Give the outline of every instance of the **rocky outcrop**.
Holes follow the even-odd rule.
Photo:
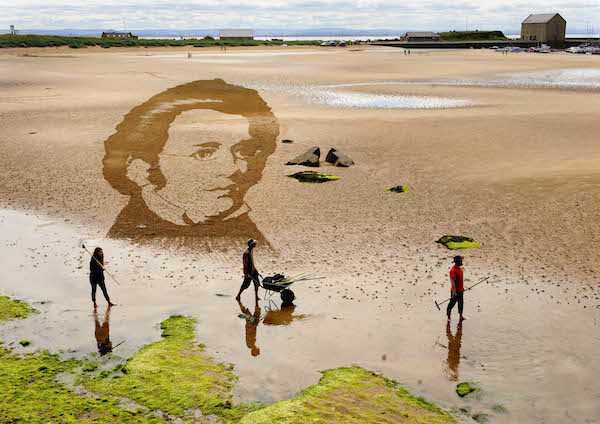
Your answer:
[[[299,165],[313,167],[318,167],[320,158],[320,148],[315,146],[311,148],[302,154],[298,156],[292,160],[286,163],[286,165]]]
[[[333,164],[336,166],[344,167],[348,167],[355,164],[351,158],[332,147],[328,153],[325,160],[329,163]]]

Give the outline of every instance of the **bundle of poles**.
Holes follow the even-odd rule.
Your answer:
[[[302,273],[291,277],[286,277],[282,280],[275,283],[277,284],[284,285],[289,285],[293,283],[304,281],[318,280],[324,278],[322,277],[316,277],[315,274],[317,273]]]

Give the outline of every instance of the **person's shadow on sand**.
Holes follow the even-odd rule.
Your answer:
[[[241,312],[240,317],[244,318],[246,322],[245,327],[245,332],[246,346],[250,349],[251,355],[255,357],[260,355],[260,348],[256,345],[257,335],[257,328],[261,320],[261,309],[257,301],[255,304],[255,309],[253,314],[251,314],[249,309],[244,306],[239,299],[238,302]]]
[[[452,333],[449,321],[446,326],[446,333],[448,341],[447,373],[450,381],[457,381],[459,376],[458,370],[460,361],[461,354],[462,332],[462,320],[458,325],[455,336]]]
[[[94,311],[95,327],[95,336],[97,344],[98,351],[101,357],[112,352],[113,347],[110,339],[110,314],[111,308],[112,307],[108,306],[105,313],[104,322],[101,326],[100,322],[96,308]]]

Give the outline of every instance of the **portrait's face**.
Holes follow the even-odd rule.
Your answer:
[[[106,153],[103,161],[105,178],[119,193],[130,197],[129,202],[119,215],[109,234],[122,237],[174,237],[181,241],[181,237],[226,237],[257,238],[260,233],[249,217],[245,199],[246,192],[260,180],[269,155],[274,152],[279,131],[278,122],[268,106],[255,90],[228,84],[221,80],[195,81],[175,87],[154,96],[130,111],[105,143]]]
[[[233,206],[232,192],[235,188],[235,179],[243,175],[248,169],[247,160],[254,156],[255,152],[245,146],[245,140],[250,139],[248,120],[244,116],[227,114],[211,110],[190,110],[179,115],[170,126],[168,133],[168,139],[159,157],[159,166],[165,181],[163,187],[158,187],[148,181],[142,182],[144,200],[150,209],[165,220],[181,225],[189,225],[205,222],[209,219],[227,213]],[[131,166],[140,166],[132,161]],[[237,214],[244,211],[236,210]]]

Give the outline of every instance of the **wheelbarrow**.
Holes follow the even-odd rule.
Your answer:
[[[280,274],[276,274],[276,275],[263,278],[262,281],[259,281],[260,285],[265,291],[264,300],[270,300],[276,293],[280,293],[281,300],[285,304],[289,304],[293,302],[295,298],[294,292],[289,288],[294,282],[293,280],[288,280],[284,276]]]

